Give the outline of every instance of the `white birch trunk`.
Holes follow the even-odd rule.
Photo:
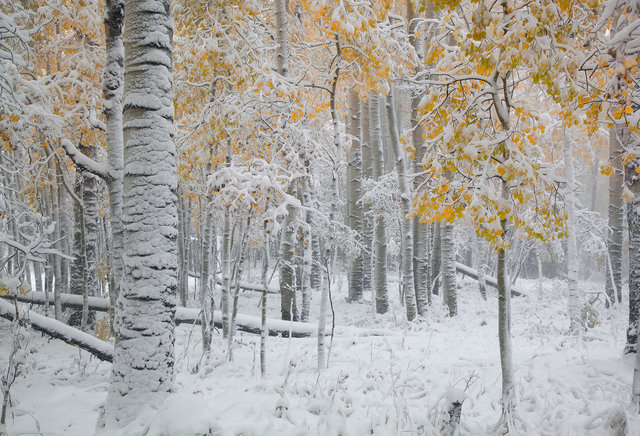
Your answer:
[[[565,175],[567,187],[566,198],[566,204],[568,216],[567,267],[568,303],[568,311],[570,323],[569,332],[576,335],[580,331],[581,319],[582,298],[578,287],[578,265],[577,252],[576,229],[576,219],[575,180],[573,164],[572,146],[571,140],[565,127],[564,131],[563,154],[564,152]]]
[[[103,80],[103,111],[105,118],[107,156],[111,172],[111,177],[107,182],[109,194],[110,217],[112,232],[112,241],[111,254],[112,258],[111,273],[111,288],[109,293],[112,309],[111,314],[115,313],[115,303],[122,287],[124,278],[123,243],[124,231],[122,221],[124,139],[122,125],[123,73],[124,51],[122,40],[122,34],[124,7],[124,0],[105,0],[105,18],[104,22],[106,47],[106,59]]]
[[[407,320],[412,321],[417,316],[416,297],[414,289],[414,262],[412,232],[412,222],[409,217],[411,210],[411,195],[407,175],[407,161],[405,153],[400,144],[397,126],[396,112],[395,112],[393,88],[390,89],[386,104],[391,141],[392,147],[396,161],[396,168],[398,176],[398,182],[402,212],[402,220],[401,224],[402,230],[402,263],[401,267],[402,271],[402,294],[404,295]]]
[[[457,290],[455,260],[455,247],[453,239],[453,224],[449,222],[442,222],[440,226],[441,245],[442,275],[442,293],[443,303],[447,305],[450,316],[457,316]]]
[[[513,428],[513,422],[515,410],[515,394],[513,376],[513,369],[512,346],[510,330],[510,301],[511,295],[509,291],[508,286],[505,268],[506,260],[506,250],[502,247],[498,252],[497,271],[498,293],[498,330],[500,353],[500,357],[502,380],[502,391],[501,400],[502,408],[500,420],[498,424],[498,428],[507,433]],[[503,232],[503,236],[506,235],[507,225],[506,220],[501,220],[501,224]],[[505,185],[503,181],[503,190],[507,191]]]
[[[375,304],[377,313],[382,314],[388,311],[387,261],[386,256],[386,233],[384,219],[381,214],[375,214],[374,219],[373,264],[372,286],[375,293]],[[383,174],[383,163],[380,110],[379,96],[375,94],[371,94],[370,99],[370,117],[373,178],[378,181]]]
[[[482,297],[485,302],[487,299],[486,288],[486,281],[484,272],[485,268],[485,264],[482,259],[480,246],[479,239],[477,235],[474,230],[473,236],[472,249],[472,264],[473,268],[477,271],[478,277],[478,283],[479,291]]]
[[[267,319],[267,291],[269,282],[268,281],[267,276],[269,265],[269,241],[266,237],[263,249],[263,261],[261,279],[261,283],[263,287],[263,290],[261,294],[261,317],[260,362],[261,377],[264,377],[266,372],[266,339],[268,334],[268,330],[266,325]],[[265,224],[265,231],[266,229],[266,222]]]
[[[609,162],[613,168],[613,173],[609,178],[609,196],[608,223],[610,230],[608,237],[608,250],[611,263],[610,271],[606,276],[606,292],[611,302],[620,302],[622,258],[622,240],[623,208],[622,191],[623,181],[622,154],[623,152],[620,140],[622,133],[622,126],[610,126],[609,157]]]
[[[362,206],[358,203],[361,193],[361,180],[360,175],[361,171],[360,148],[360,102],[357,94],[352,88],[349,93],[349,105],[348,132],[351,136],[351,145],[347,152],[347,211],[347,220],[350,229],[360,235],[362,224]],[[354,301],[360,301],[363,297],[363,257],[361,252],[350,262],[349,281],[349,300]]]
[[[430,302],[429,264],[428,247],[428,226],[426,222],[421,222],[421,217],[416,215],[412,219],[413,268],[414,272],[414,289],[416,301],[416,307],[418,315],[425,316]],[[413,170],[416,174],[413,180],[413,188],[416,192],[419,188],[420,184],[424,182],[424,168],[422,164],[426,150],[423,137],[426,133],[424,127],[418,122],[419,114],[419,107],[423,92],[412,94],[411,103],[411,112],[412,144],[415,150]],[[419,60],[416,69],[416,73],[421,72],[423,68],[422,55],[423,51],[422,44],[422,39],[419,35],[418,27],[420,20],[416,17],[411,0],[406,0],[409,40]],[[428,2],[426,14],[426,18],[432,18],[431,7]]]
[[[362,281],[363,293],[371,292],[372,298],[372,302],[375,302],[375,295],[372,286],[372,227],[371,204],[362,204],[361,229],[362,243],[363,247],[362,256]],[[370,100],[361,104],[361,132],[362,136],[361,145],[361,157],[362,161],[361,170],[361,184],[372,178],[372,164],[370,134]],[[361,196],[365,194],[364,189],[361,189]]]
[[[115,330],[116,337],[111,381],[105,406],[104,423],[107,427],[116,428],[129,424],[141,411],[143,407],[157,407],[174,387],[174,327],[177,279],[176,232],[177,227],[175,149],[173,140],[172,63],[172,24],[169,0],[127,0],[125,4],[124,121],[123,125],[125,149],[123,206],[125,281],[117,302]]]

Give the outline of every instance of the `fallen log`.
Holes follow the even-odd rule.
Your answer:
[[[23,318],[32,328],[45,334],[55,339],[61,340],[69,344],[74,345],[90,353],[102,361],[112,362],[113,356],[113,346],[89,334],[65,324],[52,318],[41,315],[28,310],[26,317]],[[15,307],[7,298],[11,299],[11,296],[2,296],[6,299],[0,299],[0,317],[13,321],[16,315]]]
[[[266,325],[269,336],[298,337],[310,337],[317,335],[317,326],[307,323],[268,319]],[[256,316],[238,314],[236,320],[236,328],[240,331],[255,334],[261,334],[261,319]],[[201,324],[201,314],[199,309],[192,308],[176,307],[175,324]],[[16,298],[19,302],[40,305],[44,305],[46,301],[45,294],[41,292],[29,292],[25,294],[18,294]],[[63,308],[82,308],[82,296],[62,293],[59,298]],[[106,313],[109,309],[109,299],[98,297],[88,297],[88,309]],[[222,328],[222,311],[214,311],[214,323],[217,328]],[[53,305],[53,300],[48,302]]]
[[[456,261],[456,272],[473,279],[477,281],[478,279],[478,274],[477,270],[476,270]],[[484,276],[486,285],[490,286],[497,289],[497,280],[490,276],[486,275]],[[511,290],[511,296],[522,296],[522,292],[512,289]]]
[[[246,290],[260,292],[264,290],[264,286],[253,284],[248,282],[240,281],[239,284],[239,288],[242,290]],[[267,293],[272,294],[278,294],[280,293],[279,289],[271,287],[267,289]],[[219,277],[216,278],[216,283],[221,286],[225,285],[223,280]]]

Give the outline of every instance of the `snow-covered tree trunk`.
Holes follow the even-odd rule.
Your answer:
[[[513,371],[512,346],[510,328],[510,301],[511,295],[509,291],[508,286],[505,268],[506,264],[506,252],[505,248],[498,249],[497,270],[498,298],[498,331],[502,380],[502,393],[501,397],[502,409],[499,426],[508,431],[512,428],[513,422],[513,416],[515,409],[515,396],[513,376]],[[507,230],[507,221],[503,219],[501,225],[504,237]],[[503,181],[503,190],[507,189]],[[503,191],[503,199],[505,195]]]
[[[178,290],[180,298],[180,306],[187,307],[188,291],[188,259],[189,253],[188,249],[189,227],[190,218],[187,209],[185,198],[179,187],[178,190],[178,216],[179,220],[178,227]]]
[[[375,301],[375,295],[372,286],[372,229],[371,206],[369,203],[362,204],[361,227],[362,244],[363,248],[362,253],[362,282],[363,294],[371,291],[372,301]],[[368,100],[361,103],[361,158],[362,162],[361,167],[361,184],[372,178],[372,159],[370,125],[370,106],[371,102]],[[364,188],[361,188],[361,196],[365,194]]]
[[[109,194],[110,217],[112,233],[112,239],[111,254],[112,258],[111,273],[111,288],[109,294],[113,314],[117,298],[121,289],[124,278],[123,245],[122,203],[123,199],[123,149],[124,145],[122,124],[123,72],[124,51],[122,40],[122,34],[124,7],[124,0],[106,0],[104,26],[105,30],[106,58],[103,79],[103,111],[105,118],[105,126],[107,153],[111,176],[107,183]]]
[[[441,271],[441,232],[442,224],[439,222],[434,222],[431,234],[432,244],[431,257],[431,270],[429,287],[430,285],[430,292],[437,295],[439,294]]]
[[[295,274],[294,265],[294,243],[293,218],[294,210],[292,206],[288,204],[287,209],[287,214],[284,220],[281,233],[280,256],[281,261],[280,272],[281,313],[282,320],[288,320],[299,321],[294,284],[294,278]]]
[[[98,246],[100,229],[98,211],[97,187],[98,183],[96,176],[87,172],[83,172],[82,176],[83,178],[82,189],[84,233],[85,265],[86,269],[85,276],[85,291],[88,295],[93,296],[99,294],[99,285],[97,273],[99,247]],[[95,147],[87,147],[87,156],[91,158],[95,158]]]
[[[483,300],[487,301],[486,286],[486,282],[484,273],[485,267],[485,263],[482,258],[480,246],[479,239],[477,235],[474,230],[473,234],[472,249],[472,264],[473,268],[477,271],[478,275],[478,288]]]
[[[376,312],[381,314],[388,312],[387,260],[386,257],[387,252],[386,237],[386,232],[384,218],[381,213],[376,213],[374,217],[373,265],[372,287],[375,293],[375,300]],[[370,116],[372,160],[373,179],[379,181],[383,174],[384,167],[381,130],[380,103],[379,95],[372,93],[370,97]]]
[[[311,287],[314,292],[319,291],[322,285],[321,251],[319,235],[315,232],[311,232],[311,249],[312,253],[311,276]]]
[[[55,281],[54,286],[54,311],[56,319],[61,320],[62,318],[62,310],[59,297],[64,290],[64,287],[62,281],[62,275],[61,260],[58,256],[54,256],[51,258]],[[59,215],[60,203],[60,186],[57,190],[52,189],[50,190],[52,198],[51,199],[52,211],[51,209],[52,218],[51,216],[52,221],[56,220]],[[59,248],[61,237],[61,231],[60,222],[58,221],[53,234],[55,239],[57,248]],[[20,263],[26,262],[26,260],[22,260]]]
[[[394,93],[393,88],[390,88],[386,104],[391,142],[395,157],[402,213],[402,240],[401,244],[402,248],[402,294],[404,295],[407,319],[411,321],[416,318],[417,313],[416,302],[417,302],[416,295],[414,291],[414,263],[412,233],[412,221],[409,217],[411,210],[411,194],[407,174],[407,161],[405,153],[400,143],[397,127],[397,121],[394,103]]]
[[[455,255],[455,245],[453,239],[453,223],[447,222],[441,222],[440,227],[441,259],[442,279],[442,295],[443,303],[447,305],[450,316],[457,316],[457,287],[456,278]]]
[[[266,237],[266,222],[265,225],[265,238],[263,250],[263,261],[261,277],[261,283],[263,287],[263,290],[261,294],[261,322],[260,355],[260,366],[261,376],[264,377],[266,372],[266,340],[268,333],[266,325],[267,317],[267,291],[269,282],[267,277],[269,265],[269,240],[267,235]],[[311,245],[310,240],[308,245]]]
[[[232,262],[231,255],[231,243],[232,236],[231,211],[229,206],[226,206],[223,230],[222,239],[221,261],[222,265],[223,285],[221,300],[223,334],[223,338],[227,338],[229,334],[230,316],[231,274],[232,276],[231,266]],[[230,161],[229,154],[231,153],[227,153],[227,160]]]
[[[313,255],[312,244],[312,213],[309,211],[305,211],[305,225],[303,229],[303,240],[301,246],[302,268],[301,278],[302,296],[301,321],[308,322],[309,318],[312,294],[312,282],[311,278],[312,274]],[[305,179],[302,184],[302,194],[304,203],[307,207],[311,207],[311,196],[308,179]]]
[[[202,322],[201,326],[202,336],[202,350],[205,361],[208,359],[210,353],[213,334],[213,318],[212,295],[213,289],[209,288],[213,281],[212,276],[215,272],[212,273],[211,269],[212,233],[212,215],[209,209],[211,202],[211,190],[207,189],[207,195],[204,196],[204,211],[202,235],[201,272],[201,280],[199,300],[202,313]]]
[[[172,90],[172,25],[170,0],[126,0],[125,5],[124,41],[125,45],[124,72],[124,104],[123,121],[125,152],[123,206],[125,281],[117,302],[116,320],[114,329],[116,337],[111,381],[105,406],[104,423],[108,427],[122,427],[130,423],[144,407],[157,407],[174,386],[174,327],[177,279],[176,231],[177,223],[176,196],[177,181],[175,163]]]
[[[236,321],[238,309],[238,302],[240,286],[240,282],[244,265],[247,246],[247,241],[250,222],[250,215],[243,236],[238,251],[238,257],[234,263],[234,269],[233,273],[234,283],[234,292],[232,304],[232,308],[229,326],[229,334],[227,339],[228,343],[228,357],[229,361],[233,361],[233,343],[236,327]]]
[[[563,148],[565,169],[565,176],[567,188],[565,199],[568,217],[567,262],[568,307],[568,311],[570,323],[569,333],[575,334],[579,332],[581,323],[581,316],[582,300],[578,286],[578,265],[577,252],[576,229],[576,211],[575,180],[573,164],[572,144],[565,127],[564,132]]]
[[[640,221],[640,190],[636,186],[635,198],[627,206],[627,213],[629,233],[629,306],[627,336],[627,341],[624,353],[637,352],[637,347],[640,328]],[[633,175],[637,182],[637,174]],[[640,395],[640,389],[636,392]],[[627,169],[627,174],[631,173]]]
[[[360,149],[360,102],[357,94],[353,88],[349,93],[349,105],[348,132],[351,137],[351,144],[347,152],[347,195],[348,225],[350,229],[359,235],[361,231],[362,215],[362,209],[361,205],[358,201],[361,194],[361,185],[360,174],[361,170]],[[352,301],[360,301],[363,297],[363,257],[361,252],[350,262],[349,279],[349,289],[348,298]]]
[[[637,157],[625,166],[625,185],[629,195],[632,199],[627,204],[627,217],[629,237],[629,275],[628,279],[629,295],[628,323],[625,353],[637,352],[638,339],[640,328],[640,177],[637,171],[640,170],[640,159]],[[634,370],[634,403],[640,407],[640,380],[635,380],[638,375]],[[625,142],[629,142],[630,132],[626,127],[623,131]],[[635,366],[639,371],[640,366]]]
[[[429,287],[429,262],[427,246],[428,242],[428,224],[421,221],[422,217],[417,215],[412,218],[413,269],[414,273],[414,285],[417,314],[425,317],[430,298]],[[412,170],[416,174],[413,179],[413,189],[416,193],[424,180],[424,168],[422,164],[426,150],[423,137],[426,137],[425,129],[419,121],[419,107],[423,92],[416,92],[412,95],[410,112],[412,135],[412,144],[415,151]],[[412,0],[406,0],[409,41],[419,59],[422,59],[423,48],[418,26],[421,21],[415,17]],[[417,73],[422,70],[422,62],[419,62]]]
[[[606,292],[611,302],[620,302],[621,288],[622,248],[623,203],[622,196],[623,178],[622,157],[623,151],[620,139],[622,135],[622,126],[610,126],[609,155],[609,162],[612,167],[613,172],[609,179],[609,192],[608,225],[610,229],[608,236],[608,250],[611,263],[611,268],[606,275]]]
[[[73,210],[74,216],[73,239],[72,252],[73,258],[70,271],[70,293],[80,295],[84,295],[85,278],[84,280],[85,270],[85,253],[83,213],[83,205],[76,201]],[[76,175],[74,185],[74,191],[76,198],[82,199],[83,190],[82,186],[84,177],[80,171]],[[76,326],[81,326],[82,311],[72,311],[68,320],[69,325]]]

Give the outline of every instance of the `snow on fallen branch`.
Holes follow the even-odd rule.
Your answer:
[[[267,323],[268,335],[273,336],[281,335],[284,337],[307,337],[314,336],[316,328],[314,324],[268,319]],[[236,322],[236,328],[247,333],[260,334],[261,330],[261,321],[260,317],[238,314]],[[200,309],[177,307],[175,319],[176,324],[200,324],[201,320]],[[46,304],[46,297],[44,293],[40,292],[27,292],[29,293],[16,295],[19,302],[41,305]],[[82,295],[66,294],[63,293],[59,296],[62,307],[82,309]],[[88,297],[88,308],[95,311],[106,312],[109,308],[109,302],[107,299],[98,297]],[[216,327],[222,328],[222,313],[219,311],[214,311],[214,320]],[[48,304],[53,304],[50,300]]]
[[[27,311],[27,316],[24,316],[24,320],[28,322],[32,328],[45,334],[55,339],[59,339],[69,344],[77,346],[92,354],[102,361],[112,362],[113,356],[113,346],[91,335],[74,328],[54,319],[29,311]],[[8,301],[4,299],[0,299],[0,317],[13,321],[16,315],[15,307]],[[3,298],[13,298],[10,296],[3,296]]]
[[[456,261],[456,272],[473,279],[478,281],[478,273],[476,270]],[[497,289],[497,280],[490,276],[486,275],[484,276],[486,285],[490,286]],[[524,295],[519,291],[511,289],[511,295],[517,297]]]

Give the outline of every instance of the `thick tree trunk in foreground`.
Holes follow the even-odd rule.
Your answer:
[[[158,406],[173,388],[174,376],[174,326],[177,280],[176,230],[177,226],[175,148],[173,140],[172,63],[172,23],[169,0],[126,0],[125,4],[124,117],[123,127],[125,148],[123,222],[125,234],[124,242],[125,282],[118,299],[114,332],[116,336],[111,380],[105,407],[104,423],[109,428],[126,426],[139,414],[143,407]]]

